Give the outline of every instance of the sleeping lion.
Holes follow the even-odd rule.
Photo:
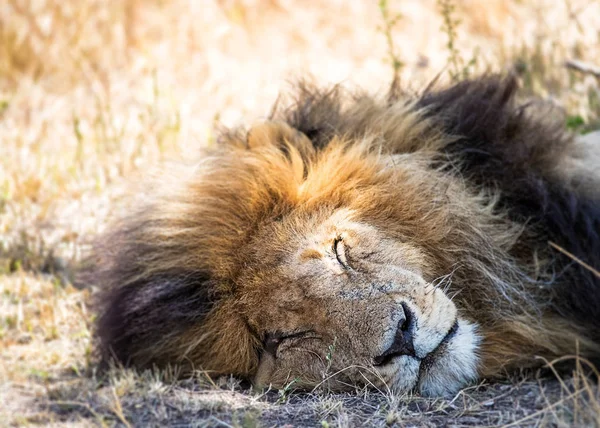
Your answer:
[[[541,102],[520,105],[515,99],[517,84],[513,77],[485,76],[443,89],[383,98],[302,84],[287,108],[276,108],[270,119],[247,130],[224,131],[218,145],[205,150],[197,164],[174,167],[148,188],[138,207],[106,234],[96,247],[87,279],[101,289],[96,333],[103,360],[141,368],[177,365],[185,371],[204,370],[215,375],[228,374],[251,380],[254,384],[308,388],[325,384],[336,390],[352,385],[387,386],[400,393],[413,390],[430,397],[451,394],[482,377],[497,377],[516,369],[533,368],[558,357],[577,354],[596,362],[600,357],[600,148],[589,139],[576,140],[563,128],[563,118]]]

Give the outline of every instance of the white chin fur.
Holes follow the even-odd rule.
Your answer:
[[[440,353],[429,367],[423,370],[418,385],[419,392],[425,396],[447,396],[456,393],[459,389],[476,380],[479,359],[477,352],[480,341],[476,325],[464,320],[459,319],[457,332],[444,346]]]

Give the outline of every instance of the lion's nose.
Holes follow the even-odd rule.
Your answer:
[[[415,322],[414,315],[406,304],[402,303],[403,315],[400,319],[398,325],[392,345],[384,353],[379,356],[375,357],[373,361],[376,366],[388,364],[394,357],[405,355],[416,357],[413,342],[413,338]]]

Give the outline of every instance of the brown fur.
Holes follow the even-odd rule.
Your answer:
[[[341,88],[321,92],[304,84],[293,106],[245,133],[239,130],[225,133],[219,146],[206,152],[200,162],[164,179],[138,211],[123,220],[97,247],[89,281],[101,286],[98,337],[103,356],[141,367],[171,363],[221,374],[233,374],[280,386],[296,375],[308,386],[320,382],[324,371],[343,370],[342,380],[361,381],[350,366],[370,366],[372,358],[384,351],[381,339],[397,313],[387,294],[406,300],[418,319],[436,319],[440,329],[449,330],[451,313],[477,323],[481,337],[479,375],[496,376],[508,369],[538,365],[535,355],[550,358],[578,352],[590,357],[600,357],[598,322],[585,299],[600,302],[598,281],[547,246],[550,238],[597,267],[600,253],[584,253],[600,248],[598,243],[579,241],[598,237],[599,205],[588,192],[580,192],[565,176],[574,142],[555,122],[514,104],[514,80],[490,77],[388,104],[366,95],[346,95]],[[330,254],[339,234],[349,249],[346,255],[355,272],[345,271]],[[554,227],[568,222],[562,200],[572,201],[574,216],[586,225]],[[300,339],[279,339],[279,334],[303,333]],[[445,278],[446,293],[433,285]],[[443,315],[432,315],[440,304]],[[565,288],[580,295],[567,296]],[[394,282],[393,294],[386,286]]]

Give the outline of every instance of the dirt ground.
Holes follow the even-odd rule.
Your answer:
[[[29,397],[27,407],[16,406],[21,413],[14,423],[78,426],[98,425],[153,426],[219,426],[226,427],[287,426],[404,426],[408,427],[473,426],[598,426],[598,391],[594,383],[581,382],[582,376],[560,380],[545,377],[535,380],[530,376],[499,383],[483,382],[463,390],[453,397],[442,399],[426,399],[415,396],[396,396],[386,391],[357,390],[344,393],[281,391],[255,391],[233,379],[221,379],[211,384],[202,376],[182,381],[173,382],[154,372],[141,375],[116,370],[108,380],[84,379],[73,373],[68,373],[46,380],[44,391]]]
[[[600,426],[600,400],[594,372],[577,366],[575,373],[512,375],[504,382],[483,381],[448,399],[429,400],[414,396],[395,396],[387,391],[356,390],[345,393],[277,391],[253,391],[235,379],[210,379],[200,372],[192,379],[175,380],[172,373],[138,373],[115,369],[106,377],[97,374],[91,337],[94,314],[88,303],[94,290],[73,285],[73,277],[92,240],[115,217],[128,208],[127,190],[160,165],[183,158],[192,159],[200,146],[214,144],[217,126],[249,125],[267,116],[271,106],[295,78],[309,77],[323,85],[338,83],[377,92],[386,91],[397,68],[403,87],[417,91],[439,75],[440,84],[482,72],[514,70],[520,75],[523,99],[534,95],[563,109],[566,125],[578,134],[600,128],[600,76],[564,65],[573,60],[600,67],[600,3],[596,0],[403,0],[373,1],[211,0],[201,1],[167,0],[7,0],[0,2],[0,426],[286,426]]]

